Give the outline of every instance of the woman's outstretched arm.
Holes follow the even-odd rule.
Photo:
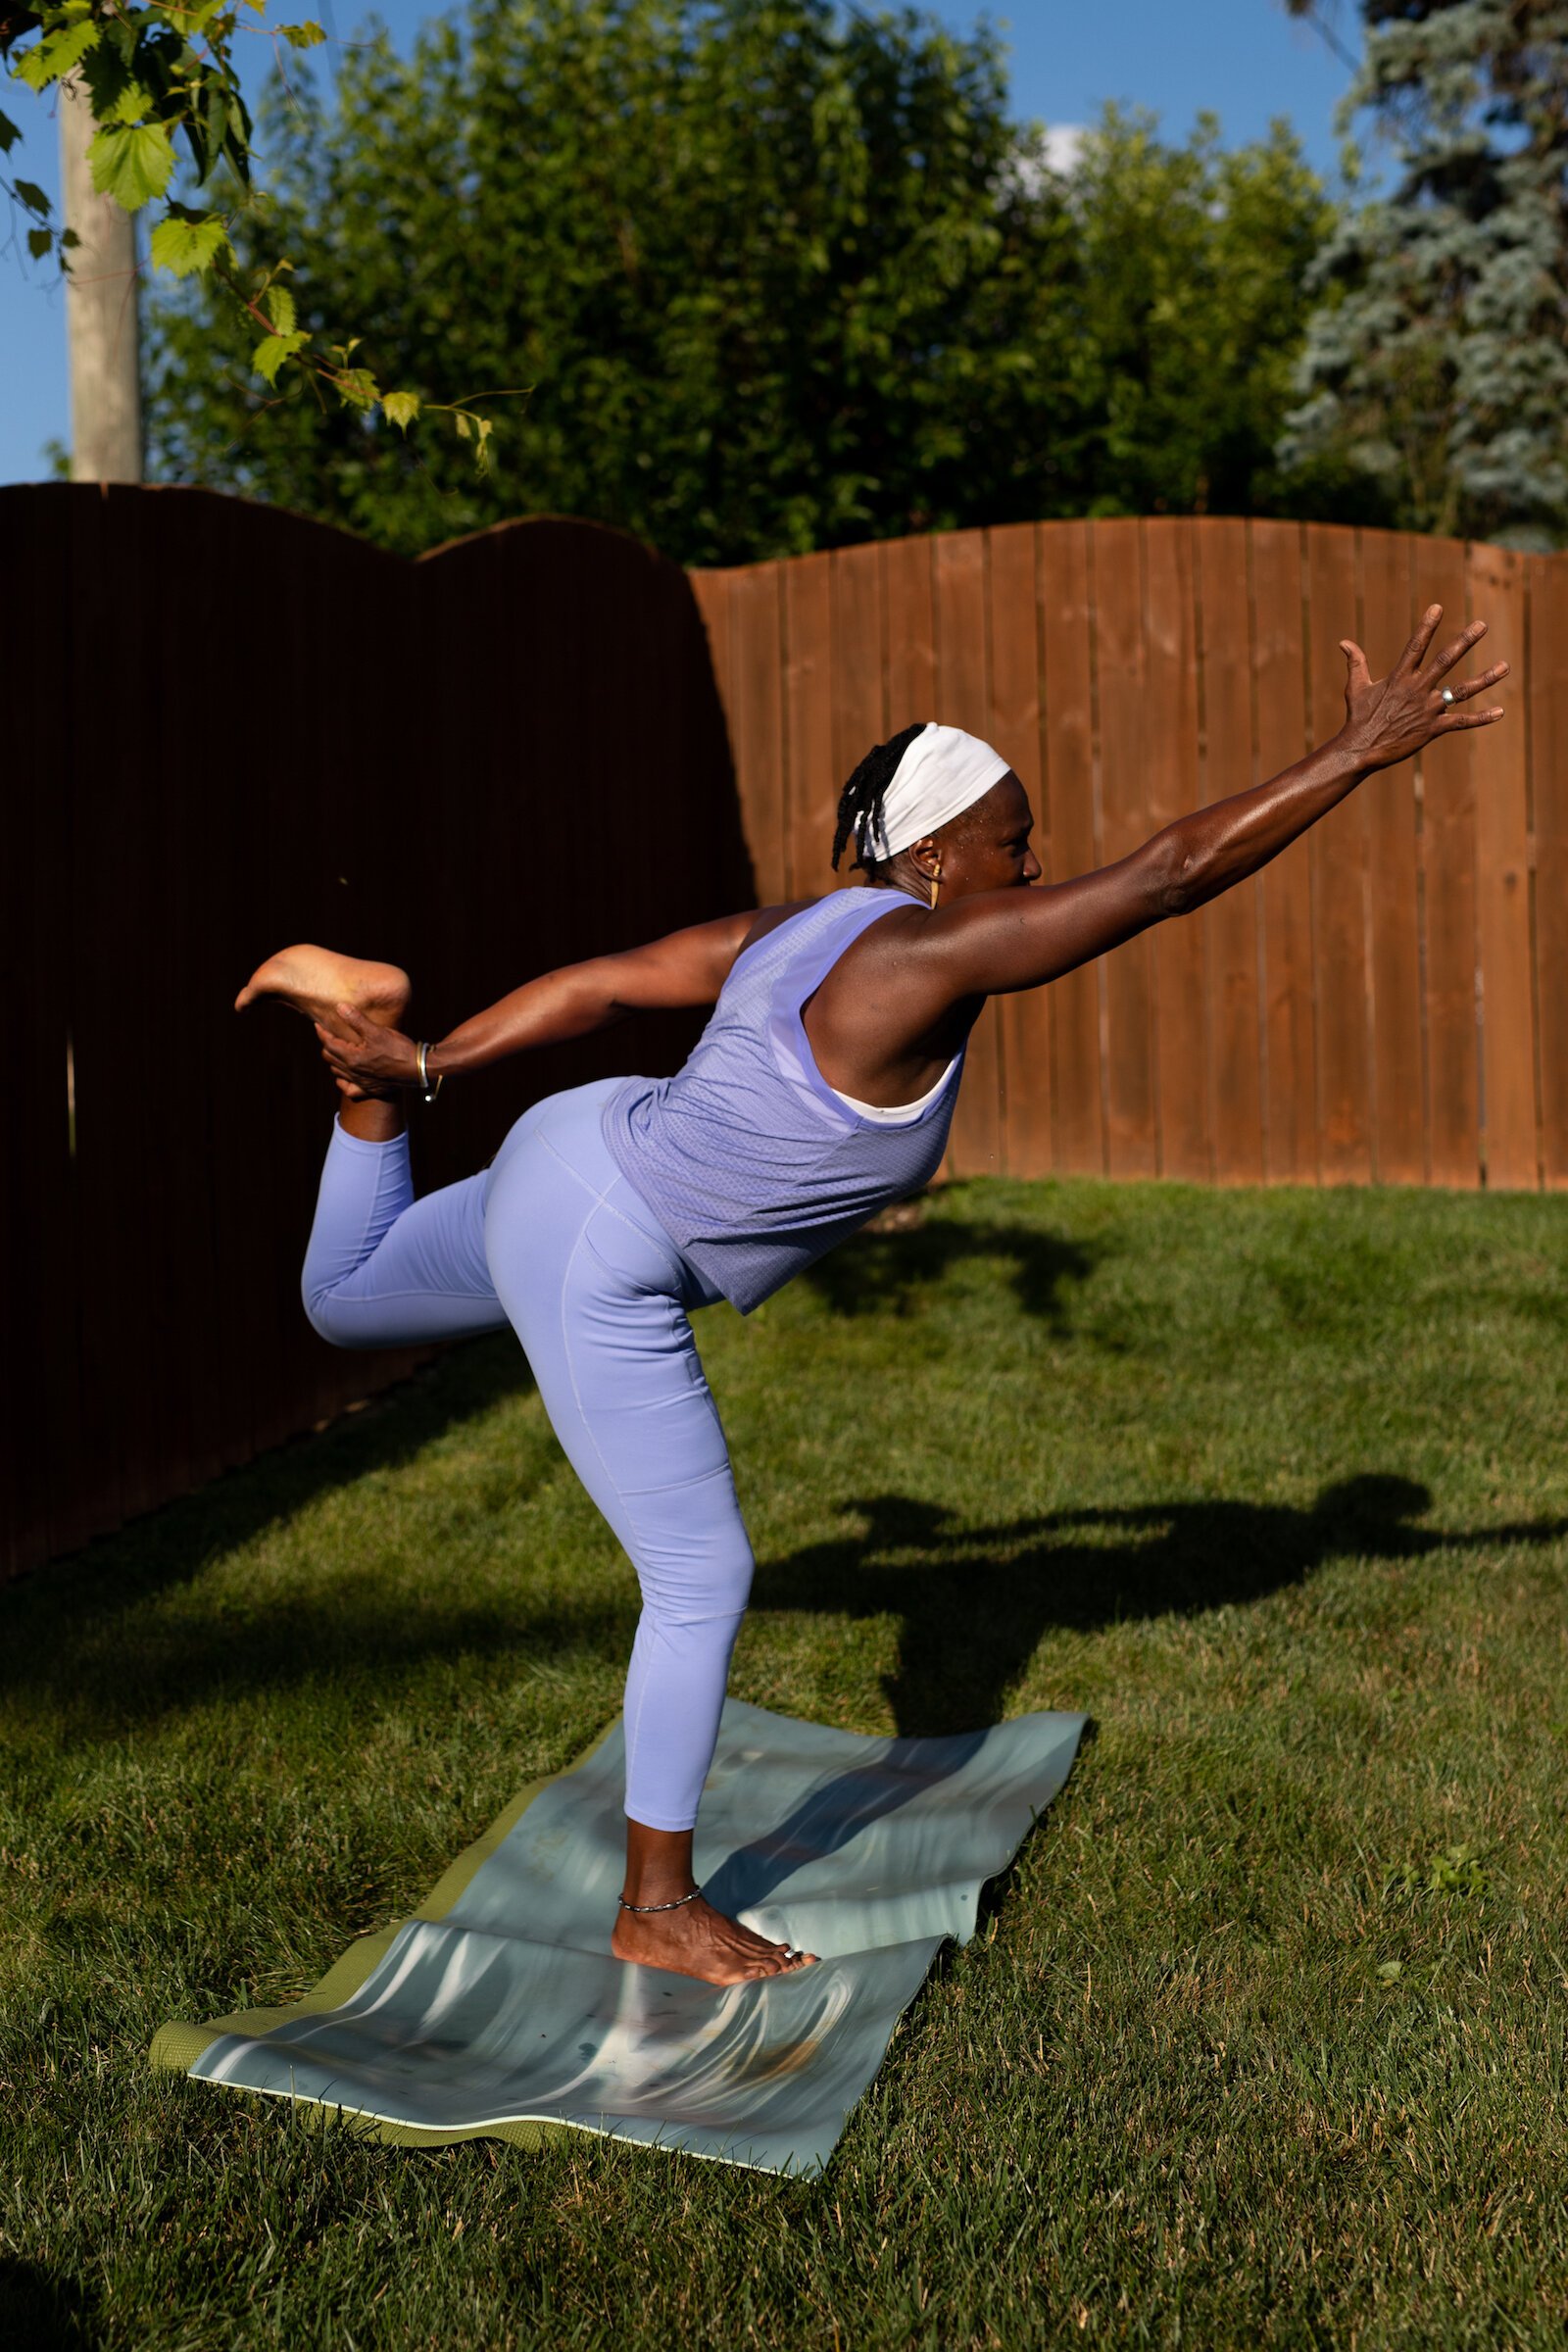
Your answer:
[[[1375,771],[1406,760],[1440,736],[1494,723],[1505,714],[1500,708],[1459,709],[1508,674],[1505,662],[1452,689],[1452,703],[1442,700],[1441,682],[1486,632],[1486,622],[1473,621],[1446,644],[1425,670],[1421,665],[1443,613],[1433,605],[1387,678],[1373,681],[1361,648],[1342,640],[1348,663],[1346,725],[1334,739],[1264,784],[1184,816],[1115,864],[1060,885],[989,893],[959,901],[929,922],[921,953],[943,960],[953,998],[1017,991],[1052,980],[1166,917],[1191,911],[1261,868]]]
[[[742,947],[794,909],[783,907],[731,915],[682,930],[633,950],[595,958],[541,974],[454,1029],[426,1052],[428,1077],[469,1072],[525,1050],[578,1038],[611,1025],[638,1010],[690,1008],[713,1004]],[[340,1004],[333,1028],[316,1023],[324,1057],[343,1091],[351,1096],[419,1083],[416,1047],[401,1032],[371,1024],[348,1004]]]

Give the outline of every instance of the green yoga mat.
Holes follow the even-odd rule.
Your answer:
[[[623,1739],[619,1721],[576,1766],[525,1792],[449,1872],[414,1918],[354,1945],[309,1996],[291,2006],[161,2030],[151,2061],[212,2082],[319,2105],[397,2144],[431,2145],[483,2134],[532,2145],[548,2132],[576,2129],[775,2172],[819,2173],[943,1941],[972,1936],[982,1885],[1004,1868],[1068,1775],[1086,1718],[1038,1712],[967,1737],[873,1739],[811,1725],[728,1701],[697,1837],[696,1871],[712,1902],[765,1934],[821,1954],[818,1967],[725,1990],[613,1960],[608,1942],[623,1867]]]

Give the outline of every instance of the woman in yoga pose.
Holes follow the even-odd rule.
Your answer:
[[[746,1312],[883,1206],[931,1178],[945,1146],[968,1033],[988,995],[1037,987],[1250,876],[1364,781],[1442,735],[1495,722],[1501,709],[1460,710],[1506,675],[1504,662],[1449,690],[1439,684],[1486,630],[1473,621],[1423,667],[1442,611],[1434,605],[1387,678],[1374,682],[1360,649],[1348,641],[1347,722],[1331,741],[1270,781],[1177,820],[1115,865],[1043,888],[1026,793],[1001,754],[955,728],[911,726],[869,754],[843,792],[833,863],[852,837],[869,887],[710,921],[635,950],[542,975],[428,1046],[402,1033],[410,983],[400,969],[296,946],[262,965],[236,1002],[277,995],[312,1017],[343,1101],[329,1145],[302,1284],[314,1327],[337,1346],[382,1348],[514,1327],[563,1447],[635,1565],[644,1602],[625,1690],[627,1873],[612,1942],[617,1956],[725,1985],[810,1962],[708,1906],[692,1876],[692,1834],[754,1566],[717,1416],[698,1359],[686,1310],[725,1297]],[[672,1080],[604,1080],[548,1098],[517,1120],[488,1170],[416,1200],[402,1105],[505,1055],[594,1031],[639,1008],[714,1006],[700,1044]]]

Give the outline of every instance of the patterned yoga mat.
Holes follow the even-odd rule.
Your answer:
[[[393,2144],[428,2145],[487,2134],[526,2145],[571,2128],[780,2173],[818,2174],[944,1939],[972,1936],[982,1885],[1006,1865],[1068,1776],[1086,1718],[1037,1712],[967,1737],[874,1739],[811,1725],[729,1700],[704,1801],[695,1867],[712,1902],[765,1934],[821,1954],[818,1967],[725,1990],[613,1960],[608,1942],[623,1867],[623,1740],[619,1721],[574,1767],[525,1791],[451,1869],[414,1918],[354,1944],[310,1995],[290,2006],[160,2030],[151,2062],[206,2081],[327,2107]]]

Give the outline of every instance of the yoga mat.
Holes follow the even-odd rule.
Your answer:
[[[697,1832],[696,1873],[713,1903],[761,1932],[821,1954],[818,1967],[728,1989],[614,1961],[608,1944],[623,1871],[623,1735],[618,1721],[576,1766],[525,1792],[449,1871],[415,1917],[354,1945],[311,1993],[292,2006],[161,2029],[151,2062],[216,2083],[322,2106],[394,2144],[432,2145],[484,2134],[529,2145],[560,2130],[582,2130],[777,2173],[819,2174],[943,1941],[972,1936],[982,1885],[1004,1868],[1067,1777],[1087,1718],[1037,1712],[962,1738],[882,1739],[825,1729],[729,1700]]]

